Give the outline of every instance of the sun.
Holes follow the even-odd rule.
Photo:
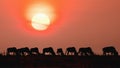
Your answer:
[[[36,2],[38,3],[33,3],[28,5],[27,7],[26,5],[25,16],[26,20],[31,23],[27,23],[31,26],[29,28],[33,27],[31,28],[38,31],[43,31],[48,30],[49,26],[51,29],[50,25],[51,27],[55,22],[57,18],[56,11],[52,5],[48,3],[44,2]]]
[[[47,29],[51,23],[50,24],[50,19],[48,15],[44,13],[39,13],[35,14],[32,18],[32,22],[31,23],[32,27],[36,30],[42,31]]]

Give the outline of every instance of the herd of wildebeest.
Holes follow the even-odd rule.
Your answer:
[[[31,56],[40,55],[45,55],[56,56],[54,55],[63,56],[67,56],[71,55],[76,56],[93,56],[96,54],[92,51],[91,47],[90,47],[79,48],[78,52],[75,47],[70,47],[66,48],[66,50],[67,51],[63,52],[62,48],[58,48],[56,52],[55,52],[53,48],[51,47],[44,48],[42,53],[40,53],[38,48],[37,47],[31,48],[30,49],[27,47],[17,49],[16,47],[11,47],[7,48],[7,49],[5,57],[6,56],[29,56],[33,55]],[[105,47],[102,49],[103,53],[103,56],[118,56],[118,53],[116,49],[114,48],[116,47],[110,46],[109,47]]]

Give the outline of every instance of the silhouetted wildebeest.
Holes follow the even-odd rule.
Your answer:
[[[79,48],[78,55],[80,54],[82,56],[93,56],[94,54],[91,48],[89,47],[85,47],[87,48]]]
[[[31,55],[31,53],[28,47],[24,47],[26,48],[22,48],[18,49],[18,56],[26,56]]]
[[[66,50],[65,55],[77,55],[77,52],[75,47],[68,47]]]
[[[61,49],[63,48],[59,48],[57,49],[57,53],[59,56],[63,56],[64,54],[63,50]]]
[[[36,46],[35,48],[32,48],[30,49],[31,55],[40,55],[39,50]]]
[[[7,48],[7,56],[13,56],[17,55],[17,48],[15,47],[9,47],[11,48]]]
[[[107,56],[108,55],[118,56],[118,52],[116,50],[113,46],[108,46],[110,47],[104,47],[103,50],[103,55]]]
[[[55,53],[52,47],[47,47],[49,48],[44,48],[43,51],[43,55],[46,55],[47,52],[49,55],[55,55]]]

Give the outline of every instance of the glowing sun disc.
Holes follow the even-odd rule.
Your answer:
[[[48,26],[36,23],[32,23],[33,28],[37,30],[41,30],[39,31],[43,30],[45,30],[49,27]]]
[[[51,23],[50,24],[50,19],[46,14],[42,13],[38,14],[37,14],[32,17],[32,27],[37,30],[46,30]]]

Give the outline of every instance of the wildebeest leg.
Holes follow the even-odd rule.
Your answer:
[[[89,55],[86,51],[85,56],[89,56]]]
[[[106,52],[103,52],[103,55],[106,56]]]
[[[67,55],[69,55],[69,51],[67,51]]]
[[[80,53],[82,57],[83,55],[84,57],[83,52]]]
[[[45,55],[45,53],[47,52],[43,51],[43,55]]]

